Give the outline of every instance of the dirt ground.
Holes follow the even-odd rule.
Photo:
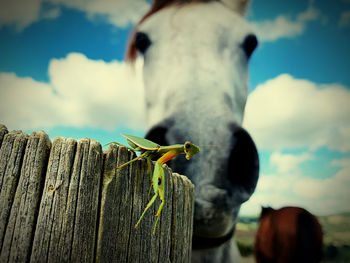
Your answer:
[[[241,260],[242,262],[240,263],[255,263],[255,261],[254,256],[251,256],[247,257],[242,257]],[[320,262],[323,263],[347,263],[348,261],[337,260],[331,261],[324,260]]]
[[[254,256],[251,256],[247,257],[242,257],[242,263],[255,263],[255,261]]]

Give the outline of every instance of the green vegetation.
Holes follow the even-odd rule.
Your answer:
[[[344,213],[340,214],[327,216],[323,216],[319,217],[319,220],[323,228],[324,236],[324,242],[325,244],[334,243],[332,244],[346,245],[350,246],[350,213]]]
[[[237,245],[240,252],[243,257],[246,257],[254,254],[254,248],[253,244],[248,244],[238,241],[237,240]]]
[[[237,243],[238,248],[242,256],[245,257],[249,256],[254,254],[254,240],[256,232],[259,222],[258,217],[240,217],[236,226],[235,236]]]

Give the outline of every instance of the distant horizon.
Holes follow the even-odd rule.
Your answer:
[[[312,213],[317,217],[324,217],[335,216],[349,214],[350,217],[350,211],[343,211],[345,212],[340,212],[328,214],[318,214]],[[260,216],[260,211],[259,214],[254,215],[252,214],[243,214],[239,213],[238,218],[259,218]],[[283,207],[287,207],[288,205],[284,206],[278,207],[271,207],[274,209],[279,209]],[[303,208],[302,206],[301,208]]]

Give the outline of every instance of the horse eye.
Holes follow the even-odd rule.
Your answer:
[[[255,35],[254,34],[250,34],[246,36],[242,44],[242,47],[248,59],[249,59],[253,52],[257,46],[258,45],[258,41]]]
[[[142,32],[137,32],[135,36],[134,44],[137,49],[143,54],[145,53],[151,44],[151,42],[147,34]]]

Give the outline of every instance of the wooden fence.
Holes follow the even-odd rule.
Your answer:
[[[147,168],[147,164],[143,159],[121,169],[115,168],[134,157],[125,147],[110,146],[104,153],[99,142],[91,139],[74,140],[57,136],[52,143],[44,131],[34,132],[30,135],[17,131],[8,132],[5,126],[0,124],[0,262],[189,262],[191,255],[192,229],[194,204],[194,185],[185,177],[171,172],[169,168],[165,167],[165,204],[157,228],[156,235],[152,234],[156,211],[160,203],[159,199],[148,211],[136,230],[134,226],[148,202],[148,192],[151,184]]]

